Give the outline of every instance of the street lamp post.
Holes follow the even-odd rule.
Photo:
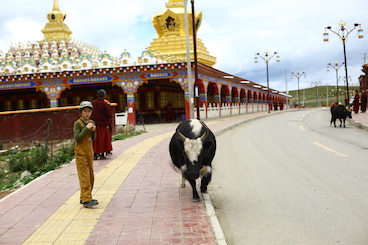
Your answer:
[[[354,84],[352,82],[351,76],[347,77],[349,78],[347,80],[345,76],[339,76],[339,81],[343,83],[345,87],[347,82],[349,79],[349,86],[354,86]],[[349,90],[349,96],[348,94],[349,98],[351,94],[352,94]],[[344,95],[345,93],[345,98],[347,98],[346,93],[345,91]],[[350,101],[347,102],[350,104]]]
[[[327,64],[327,71],[329,71],[329,67],[333,67],[331,68],[335,69],[336,73],[336,87],[337,91],[339,91],[338,80],[339,82],[338,74],[338,70],[346,63],[342,62],[342,64],[339,64],[338,61],[335,61],[335,64],[333,65],[330,63]],[[339,96],[337,92],[337,101],[335,102],[339,102]]]
[[[197,111],[197,119],[200,119],[200,109],[199,111],[200,104],[199,91],[198,72],[197,50],[196,33],[197,29],[197,25],[195,22],[195,13],[194,0],[191,0],[192,22],[193,41],[194,59],[194,66],[195,72],[194,70],[195,79],[195,83],[196,89],[198,93],[196,96],[196,100],[197,108],[196,113]]]
[[[297,78],[298,82],[298,107],[300,111],[300,92],[299,83],[300,77],[304,75],[304,78],[306,78],[306,73],[304,72],[297,71],[296,73],[292,72],[291,75],[291,79],[292,79],[294,75]]]
[[[318,104],[318,85],[321,85],[321,82],[319,81],[313,81],[312,83],[311,81],[311,86],[315,86],[316,88],[316,107],[320,106]]]
[[[193,119],[194,117],[193,104],[193,86],[192,73],[191,64],[190,51],[189,32],[189,23],[187,11],[187,1],[189,0],[184,0],[184,14],[186,41],[186,46],[187,72],[188,92],[189,112],[189,118],[186,119]]]
[[[200,119],[200,115],[199,106],[200,105],[199,96],[193,94],[192,69],[191,68],[190,48],[189,39],[189,23],[187,10],[187,6],[188,0],[184,0],[184,14],[186,41],[187,68],[188,78],[188,87],[189,113],[189,119],[194,118],[193,103],[197,103],[197,119]],[[194,0],[190,0],[191,2],[191,8],[192,14],[191,12],[192,24],[193,41],[194,69],[194,81],[195,91],[199,91],[198,78],[198,71],[197,50],[196,35],[197,25],[195,22],[195,17]],[[195,102],[193,101],[195,96]]]
[[[347,61],[346,54],[346,42],[347,38],[351,32],[359,26],[358,33],[358,38],[363,38],[363,29],[361,28],[361,24],[356,23],[354,24],[354,28],[350,29],[346,26],[346,22],[342,21],[340,21],[336,31],[331,30],[331,26],[329,26],[325,28],[324,37],[324,42],[328,42],[329,39],[327,31],[328,30],[337,35],[341,40],[343,44],[344,63],[345,65],[345,76],[348,77]],[[346,83],[346,91],[347,97],[345,103],[348,107],[350,98],[349,97],[349,84],[347,80]]]
[[[269,72],[268,65],[270,60],[276,55],[276,62],[280,62],[280,57],[277,52],[274,52],[274,54],[270,56],[268,52],[269,51],[265,51],[265,55],[263,56],[259,54],[261,53],[256,53],[254,60],[255,63],[258,63],[258,56],[264,60],[266,64],[266,69],[267,87],[267,101],[268,113],[270,113],[270,96],[269,79]]]

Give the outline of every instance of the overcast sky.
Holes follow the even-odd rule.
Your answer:
[[[266,64],[261,58],[257,64],[253,63],[255,53],[278,52],[282,61],[277,64],[274,56],[269,63],[270,87],[285,92],[287,80],[289,90],[297,90],[297,78],[290,79],[290,72],[303,71],[307,73],[307,78],[300,78],[300,89],[311,87],[311,82],[320,81],[324,85],[336,85],[336,75],[335,70],[326,71],[326,65],[336,61],[343,62],[343,47],[340,37],[329,32],[330,42],[323,42],[324,27],[331,26],[334,31],[341,19],[345,21],[348,27],[353,27],[355,23],[360,23],[365,32],[368,33],[368,5],[365,0],[310,0],[306,1],[284,0],[269,0],[247,1],[242,0],[195,0],[195,10],[203,12],[203,21],[198,33],[211,55],[217,57],[217,64],[213,67],[266,86]],[[97,47],[102,51],[106,50],[110,55],[119,56],[125,47],[136,59],[157,35],[151,22],[152,16],[165,9],[165,4],[169,0],[103,0],[59,0],[60,10],[67,14],[65,22],[73,33],[71,38]],[[12,43],[43,40],[42,30],[47,22],[46,16],[52,9],[54,0],[15,0],[9,1],[1,0],[0,15],[0,50],[7,52]],[[346,47],[348,68],[351,84],[357,84],[365,54],[368,62],[368,34],[362,39],[358,39],[357,29],[350,33]],[[343,66],[339,71],[339,76],[345,75]]]

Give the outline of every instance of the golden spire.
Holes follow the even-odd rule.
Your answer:
[[[169,8],[175,8],[179,7],[183,8],[184,6],[184,0],[169,0],[167,4],[166,2],[166,7]]]
[[[53,11],[60,11],[58,4],[58,0],[54,0],[54,4]]]
[[[158,38],[154,38],[147,50],[153,51],[157,57],[160,56],[171,57],[175,57],[173,61],[182,60],[186,60],[186,33],[184,19],[185,12],[184,9],[184,0],[169,0],[166,4],[166,9],[161,11],[152,18],[152,23],[158,35]],[[212,66],[216,63],[216,58],[210,55],[203,43],[198,37],[197,40],[197,56],[199,62]],[[196,26],[195,30],[197,33],[202,21],[202,11],[194,13]],[[193,29],[190,27],[188,31],[191,44],[190,51],[192,58],[194,53],[193,46]],[[190,10],[188,13],[189,23],[192,23],[192,14]]]
[[[58,42],[62,40],[68,41],[71,39],[70,36],[72,33],[68,27],[65,23],[63,23],[66,17],[66,14],[60,11],[59,7],[58,0],[54,0],[54,3],[53,8],[51,12],[47,14],[47,19],[50,21],[45,26],[43,30],[41,30],[44,34],[44,40],[42,41],[47,41],[49,42],[54,41]]]

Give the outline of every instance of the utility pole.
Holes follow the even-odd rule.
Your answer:
[[[289,94],[288,87],[287,75],[287,71],[286,68],[284,74],[285,72],[285,80],[286,90],[286,94]]]
[[[362,59],[364,60],[364,64],[367,64],[366,59],[367,61],[367,53],[363,53],[363,58]]]
[[[316,107],[320,106],[318,104],[318,85],[321,85],[321,82],[319,81],[313,81],[315,82],[311,82],[312,87],[314,85],[316,88]]]
[[[286,90],[286,94],[289,95],[288,86],[287,75],[287,71],[285,68],[285,80]],[[287,102],[286,100],[289,110],[290,108],[290,100],[288,96]]]
[[[326,106],[328,107],[329,100],[328,99],[328,84],[327,82],[326,89]]]

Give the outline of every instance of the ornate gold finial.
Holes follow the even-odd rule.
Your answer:
[[[160,50],[160,55],[153,55],[157,58],[166,57],[175,57],[176,60],[186,60],[186,33],[184,19],[184,0],[169,0],[166,4],[166,10],[161,11],[152,18],[152,23],[158,35],[149,46],[148,50],[154,51]],[[197,55],[199,62],[212,66],[216,63],[216,58],[210,55],[203,43],[198,37],[197,40]],[[195,30],[197,33],[202,21],[202,12],[195,12],[195,20],[196,26]],[[189,35],[192,40],[193,37],[193,29],[189,27]],[[192,15],[189,11],[188,16],[191,24]],[[191,52],[193,55],[193,47],[191,44]]]
[[[176,8],[178,7],[183,8],[184,6],[184,0],[169,0],[167,4],[166,2],[166,7],[169,8]]]
[[[53,11],[60,11],[59,7],[58,0],[54,0],[54,4]]]
[[[72,32],[65,23],[63,23],[66,17],[66,14],[60,11],[59,7],[58,0],[54,0],[53,8],[51,12],[47,14],[47,18],[49,21],[41,31],[44,33],[44,40],[42,41],[49,41],[47,42],[55,41],[60,42],[58,41],[64,40],[68,41],[71,39],[70,36]]]

